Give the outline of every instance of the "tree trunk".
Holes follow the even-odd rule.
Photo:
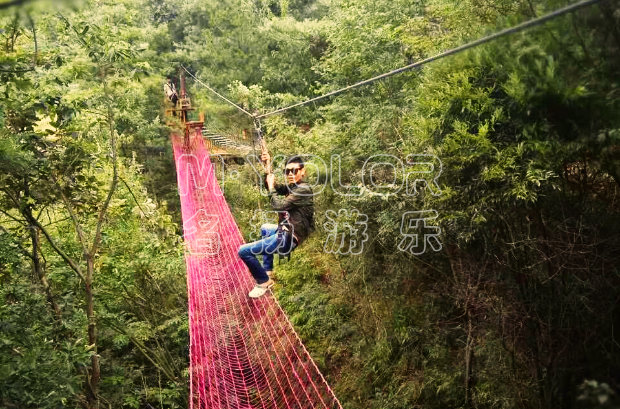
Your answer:
[[[33,214],[31,205],[29,204],[23,207],[23,214],[28,223],[28,230],[30,235],[32,246],[31,258],[33,263],[33,271],[42,286],[48,301],[58,322],[62,322],[62,313],[58,305],[55,301],[52,292],[39,256],[40,243],[39,230],[37,224],[33,222],[35,219]],[[30,194],[28,179],[24,178],[24,195],[28,197]]]
[[[467,308],[467,323],[468,327],[467,332],[467,336],[465,352],[465,403],[466,407],[473,407],[472,396],[472,391],[474,387],[473,370],[474,348],[473,327],[471,313]]]
[[[32,252],[33,268],[35,275],[39,279],[55,317],[58,322],[62,322],[62,313],[57,303],[55,302],[50,285],[47,279],[45,270],[41,264],[39,256],[40,241],[39,232],[36,226],[31,225],[29,228],[32,244]]]
[[[85,286],[86,306],[86,313],[88,321],[88,341],[91,354],[91,372],[88,381],[88,388],[87,399],[89,408],[98,408],[98,400],[97,396],[98,390],[98,385],[100,378],[100,364],[99,357],[97,353],[97,333],[96,318],[94,312],[94,300],[92,286],[92,282],[94,270],[94,257],[91,253],[86,255],[87,266],[87,270]]]

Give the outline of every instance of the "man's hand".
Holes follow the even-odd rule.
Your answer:
[[[271,158],[270,159],[270,154],[267,152],[265,152],[261,154],[261,160],[263,163],[270,162]]]
[[[273,190],[274,189],[275,181],[275,175],[272,173],[270,173],[266,175],[266,182],[269,190]]]

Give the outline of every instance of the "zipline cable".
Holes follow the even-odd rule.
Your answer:
[[[193,78],[198,82],[216,95],[230,104],[242,112],[248,115],[253,118],[255,117],[255,116],[232,101],[222,95],[199,79],[194,75],[185,67],[182,65],[180,66]]]
[[[182,65],[180,67],[199,83],[204,86],[209,90],[219,97],[233,106],[242,112],[248,115],[253,119],[258,141],[261,147],[261,154],[267,153],[267,146],[262,134],[262,128],[260,120],[255,116],[219,93],[214,89],[199,79],[194,75]],[[266,173],[271,173],[272,171],[271,164],[268,160],[263,162],[265,169]]]
[[[512,27],[507,28],[495,33],[427,58],[422,60],[385,73],[327,93],[304,101],[302,101],[264,114],[253,116],[258,119],[263,118],[301,106],[348,91],[403,72],[418,68],[429,63],[461,52],[488,42],[498,38],[518,32],[534,26],[536,26],[563,15],[600,2],[602,0],[585,0],[561,8],[537,18],[532,19]]]
[[[584,0],[566,6],[539,17],[524,22],[454,48],[448,50],[414,63],[390,71],[356,83],[327,93],[310,99],[306,100],[259,115],[253,114],[222,95],[214,89],[199,79],[182,65],[181,66],[190,76],[213,93],[240,111],[253,118],[254,122],[260,124],[257,120],[301,106],[321,100],[386,78],[400,73],[424,66],[429,63],[464,51],[505,36],[516,33],[535,26],[540,25],[558,17],[595,4],[603,0]]]

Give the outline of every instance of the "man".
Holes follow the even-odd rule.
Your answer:
[[[245,244],[240,247],[238,253],[240,257],[248,267],[257,284],[249,293],[249,297],[256,298],[263,296],[274,283],[270,276],[273,271],[273,257],[276,252],[284,255],[289,253],[303,242],[314,229],[314,213],[313,192],[311,186],[303,180],[305,173],[303,158],[295,156],[288,159],[284,172],[287,185],[280,185],[275,183],[275,177],[273,173],[267,174],[265,179],[269,192],[270,202],[274,210],[278,211],[279,219],[278,224],[262,224],[261,229],[262,239],[254,242]],[[269,153],[264,153],[261,157],[263,161],[270,161]],[[257,260],[257,255],[263,255],[263,265]]]
[[[171,77],[167,75],[167,81],[164,85],[164,91],[166,96],[173,104],[175,108],[178,100],[178,97],[176,89]],[[176,117],[176,112],[173,111],[173,113]]]

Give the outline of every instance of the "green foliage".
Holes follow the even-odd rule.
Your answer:
[[[76,369],[87,365],[89,353],[81,339],[66,339],[56,342],[63,329],[54,324],[54,318],[46,306],[45,299],[39,287],[29,279],[30,273],[15,244],[7,234],[1,234],[0,239],[0,321],[0,385],[0,401],[3,407],[10,407],[19,403],[21,407],[51,407],[72,406],[81,387],[81,377]],[[24,317],[28,317],[28,325],[24,325]]]
[[[147,19],[140,18],[134,2],[110,2],[78,10],[61,9],[59,14],[49,14],[43,6],[25,11],[35,23],[38,54],[34,71],[19,71],[19,61],[10,61],[3,73],[3,127],[0,134],[2,231],[21,267],[3,276],[2,299],[8,301],[0,319],[6,327],[0,386],[0,407],[74,407],[90,405],[86,381],[90,376],[92,355],[101,359],[101,381],[96,401],[111,407],[140,407],[148,404],[173,408],[187,406],[185,369],[187,365],[187,310],[184,298],[186,293],[182,253],[175,213],[168,214],[166,199],[177,199],[175,186],[164,186],[159,181],[171,179],[171,156],[153,160],[136,147],[163,145],[167,134],[159,119],[161,76],[146,77],[152,73],[147,47],[154,32]],[[95,345],[88,341],[88,299],[85,292],[84,274],[79,275],[66,259],[71,259],[86,272],[84,242],[92,243],[114,171],[110,152],[119,153],[118,180],[102,222],[101,243],[93,258],[94,319],[98,330]],[[16,54],[32,47],[32,37],[20,36],[15,45]],[[23,317],[27,316],[30,330],[24,332]]]
[[[588,10],[434,64],[417,73],[404,74],[333,99],[329,104],[296,110],[266,120],[272,153],[314,153],[328,163],[331,153],[342,154],[341,175],[344,183],[360,184],[362,163],[371,155],[389,153],[404,159],[409,154],[435,154],[442,160],[441,195],[376,194],[362,189],[359,197],[343,198],[328,186],[316,199],[319,225],[325,210],[354,207],[369,216],[370,239],[360,257],[340,257],[322,253],[325,231],[296,251],[290,263],[278,269],[279,297],[302,336],[326,371],[345,407],[403,408],[408,407],[553,407],[575,404],[581,380],[594,371],[616,386],[619,361],[605,356],[615,338],[606,331],[618,316],[610,289],[617,286],[618,225],[617,192],[617,157],[618,102],[617,17],[610,17],[619,7],[615,4]],[[489,1],[402,3],[334,2],[332,15],[321,28],[329,46],[314,70],[321,74],[324,92],[431,55],[489,31],[524,20],[561,4]],[[395,251],[403,210],[436,209],[440,215],[444,251],[415,258]],[[272,107],[284,104],[250,83],[249,105]],[[242,216],[248,203],[229,197]],[[384,180],[401,181],[404,175],[387,173]],[[346,315],[338,314],[340,304],[348,306]],[[329,174],[310,177],[329,182]],[[347,337],[339,338],[340,328],[346,328]]]

